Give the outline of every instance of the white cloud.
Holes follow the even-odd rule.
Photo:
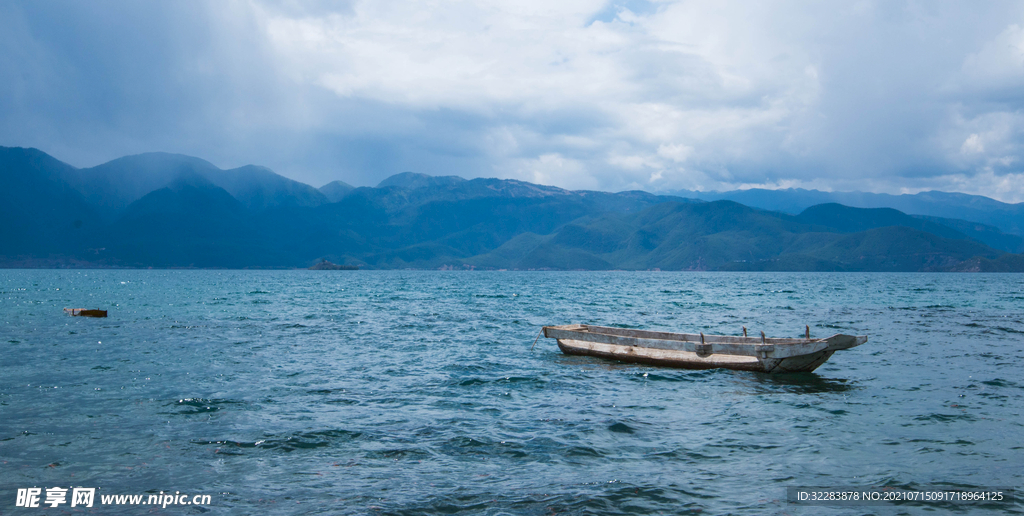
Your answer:
[[[984,152],[984,147],[978,134],[975,133],[970,135],[963,143],[960,150],[961,154],[975,154]]]
[[[663,143],[658,146],[657,154],[662,157],[677,163],[681,163],[684,162],[693,154],[694,150],[692,147],[686,145],[675,143]]]
[[[499,177],[522,180],[534,183],[574,189],[598,189],[599,185],[591,175],[587,174],[585,167],[580,161],[565,157],[557,153],[549,153],[533,158],[524,158],[507,161],[502,170],[497,171]]]
[[[1019,87],[1024,85],[1024,30],[1017,23],[1012,23],[1003,30],[994,38],[986,43],[977,51],[969,54],[965,59],[962,67],[963,71],[963,82],[976,90],[987,90],[1000,89],[1008,87]]]

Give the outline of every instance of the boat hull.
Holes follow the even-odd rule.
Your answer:
[[[711,369],[720,368],[768,373],[812,372],[825,362],[838,350],[856,346],[866,341],[866,337],[835,335],[826,339],[764,339],[718,336],[696,336],[701,340],[694,342],[694,335],[657,333],[579,325],[558,327],[545,327],[545,335],[556,339],[560,350],[567,355],[590,356],[626,362],[687,369]]]

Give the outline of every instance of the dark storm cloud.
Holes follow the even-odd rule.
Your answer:
[[[8,116],[0,129],[0,137],[8,144],[33,144],[80,165],[91,164],[127,153],[149,150],[207,150],[203,142],[232,137],[229,130],[244,109],[278,97],[270,87],[274,75],[263,69],[257,51],[261,42],[252,31],[240,30],[225,35],[202,3],[50,2],[3,3],[0,32],[7,35],[3,48],[19,48],[19,53],[3,53],[2,109]]]

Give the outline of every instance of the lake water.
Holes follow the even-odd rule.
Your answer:
[[[43,509],[14,508],[17,488],[95,486],[101,494],[209,493],[209,506],[98,507],[82,513],[239,514],[936,514],[991,514],[995,506],[805,507],[786,502],[787,486],[881,486],[986,489],[1024,486],[1024,275],[917,274],[574,272],[0,270],[0,514],[43,514]],[[815,336],[843,333],[869,336],[866,345],[837,353],[814,373],[776,376],[746,372],[661,369],[561,354],[553,340],[543,339],[530,349],[541,325],[586,323],[671,331],[739,334],[742,326],[776,336],[801,336],[807,323]],[[107,308],[106,320],[64,316],[63,307]],[[997,508],[1004,513],[1024,513],[1019,504]]]

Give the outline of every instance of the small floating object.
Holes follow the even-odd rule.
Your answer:
[[[74,308],[64,308],[64,312],[72,316],[77,316],[92,317],[103,318],[107,317],[107,311],[105,310],[92,309]]]
[[[835,351],[852,348],[866,342],[868,337],[837,334],[827,338],[810,339],[809,328],[805,328],[805,338],[765,338],[763,331],[759,337],[747,337],[745,328],[743,337],[733,336],[657,332],[577,324],[543,327],[544,337],[555,338],[562,352],[569,355],[583,355],[636,363],[690,369],[710,369],[719,368],[770,373],[811,372],[830,358]]]

